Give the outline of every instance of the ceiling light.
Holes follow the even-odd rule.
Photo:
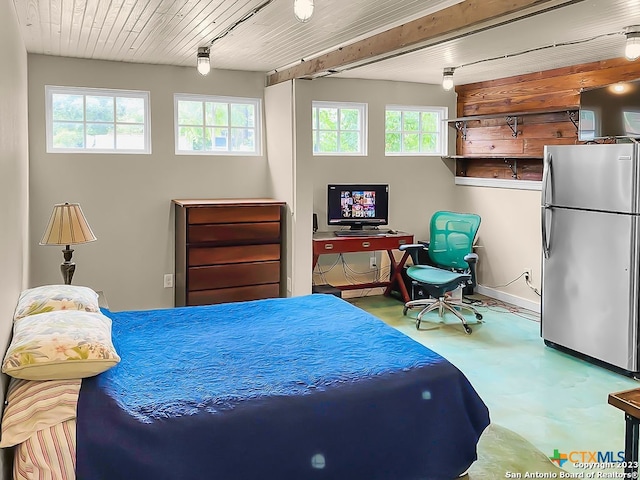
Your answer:
[[[443,76],[442,85],[445,90],[450,91],[454,86],[454,81],[453,77],[454,73],[454,68],[452,67],[446,67],[443,72]]]
[[[314,0],[294,0],[294,15],[298,21],[304,23],[308,22],[311,18],[313,14],[314,8]]]
[[[640,26],[630,26],[625,29],[626,41],[625,51],[625,55],[628,60],[637,60],[640,56]]]
[[[209,47],[199,47],[197,55],[197,69],[200,74],[204,76],[208,75],[211,69],[210,62],[210,51]]]
[[[624,93],[626,89],[624,84],[620,83],[617,83],[612,86],[612,89],[615,94],[616,93],[621,94],[619,93]]]

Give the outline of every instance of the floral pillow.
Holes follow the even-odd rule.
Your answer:
[[[46,285],[25,290],[20,295],[14,315],[14,321],[30,315],[34,315],[42,313],[60,310],[81,310],[91,312],[99,312],[98,295],[95,291],[87,287],[70,285]]]
[[[111,341],[111,320],[101,313],[76,310],[59,310],[25,317],[14,322],[13,337],[2,364],[2,372],[16,378],[31,380],[49,380],[83,378],[96,375],[116,365],[121,360]]]

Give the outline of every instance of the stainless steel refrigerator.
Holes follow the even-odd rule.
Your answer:
[[[633,375],[639,371],[638,354],[640,231],[640,165],[638,145],[633,143],[620,144],[603,144],[545,147],[542,187],[542,272],[541,335],[547,345],[567,349],[572,353],[586,356]]]

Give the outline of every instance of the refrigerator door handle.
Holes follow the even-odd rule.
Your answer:
[[[552,177],[552,157],[549,152],[545,157],[543,167],[542,190],[542,206],[548,206],[552,201],[551,195],[552,195],[551,189]]]
[[[547,221],[546,223],[547,216],[547,212],[551,213],[552,209],[548,207],[543,205],[541,208],[541,215],[542,243],[542,247],[544,258],[548,259],[550,250],[548,241],[547,228]]]
[[[544,159],[542,185],[542,196],[541,219],[542,241],[542,247],[544,258],[549,258],[549,245],[547,231],[547,212],[551,213],[553,211],[549,207],[549,200],[552,200],[551,196],[552,168],[552,156],[548,152]]]

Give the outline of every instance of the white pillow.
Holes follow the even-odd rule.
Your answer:
[[[14,315],[14,321],[28,316],[58,310],[81,310],[91,312],[99,312],[98,295],[95,291],[87,287],[70,285],[46,285],[25,290],[20,295]]]
[[[115,366],[120,360],[111,340],[111,320],[101,313],[76,310],[60,310],[24,317],[14,322],[12,341],[2,363],[2,371],[12,377],[33,380],[48,380],[78,378],[93,376]]]

